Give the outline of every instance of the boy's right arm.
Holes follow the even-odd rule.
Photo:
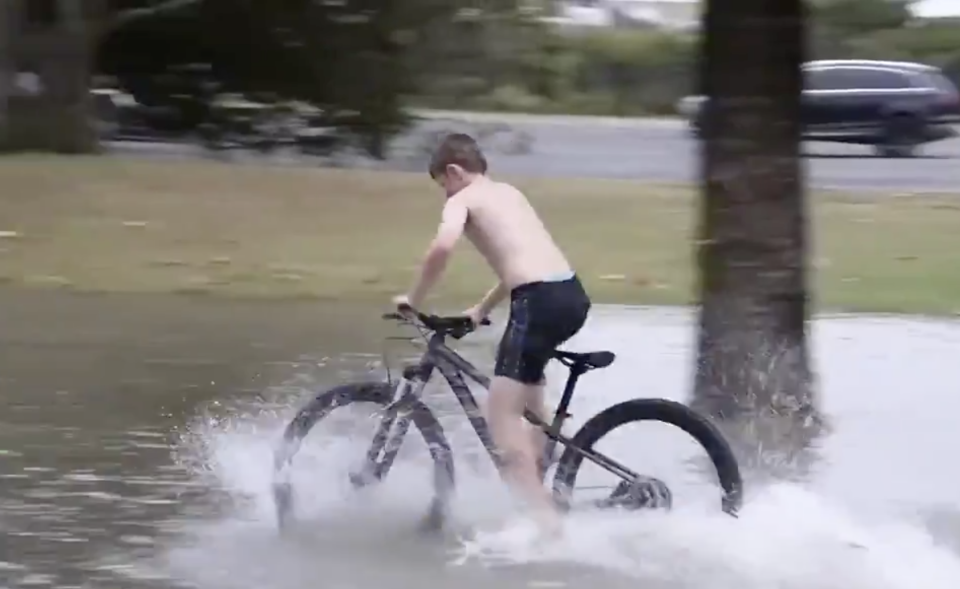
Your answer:
[[[498,282],[498,284],[490,290],[476,307],[481,317],[485,317],[490,314],[495,307],[505,298],[508,293],[506,288],[502,282]]]

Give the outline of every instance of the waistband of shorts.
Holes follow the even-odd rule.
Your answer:
[[[521,284],[513,288],[510,292],[512,296],[518,296],[546,286],[555,284],[557,285],[567,283],[579,283],[579,278],[575,272],[571,271],[554,275],[545,279]]]

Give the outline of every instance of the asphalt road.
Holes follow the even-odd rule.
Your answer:
[[[484,140],[492,167],[500,173],[558,177],[597,177],[672,182],[695,181],[698,172],[697,147],[682,121],[650,119],[625,120],[605,118],[432,112],[419,130],[463,130],[470,132],[503,128]],[[927,145],[916,157],[909,159],[876,158],[868,147],[810,143],[804,147],[809,157],[805,160],[811,184],[817,188],[903,192],[957,192],[960,187],[960,138]],[[414,132],[398,140],[388,167],[396,169],[423,169],[425,156],[423,132]],[[201,150],[189,146],[151,143],[117,143],[112,146],[121,152],[178,157],[195,157]],[[304,159],[292,155],[270,157],[274,163],[303,164]],[[234,159],[246,160],[252,156],[230,155]],[[350,165],[365,164],[353,158]]]

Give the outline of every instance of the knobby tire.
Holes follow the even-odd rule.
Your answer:
[[[282,442],[275,454],[275,473],[289,468],[302,442],[317,423],[336,409],[359,403],[368,403],[387,408],[393,399],[396,383],[384,382],[360,382],[341,385],[319,394],[301,409],[285,429]],[[455,473],[450,445],[439,422],[427,406],[417,399],[409,399],[404,402],[405,410],[427,444],[434,466],[434,482],[435,494],[431,510],[444,510],[448,504],[454,489]],[[292,499],[292,491],[287,484],[275,484],[275,492],[287,492],[287,506]],[[291,514],[282,512],[286,508],[278,506],[281,527]]]
[[[638,398],[613,405],[589,419],[573,437],[572,445],[589,451],[602,438],[620,426],[636,422],[652,421],[670,424],[680,429],[696,440],[706,452],[714,466],[723,492],[721,507],[727,514],[736,515],[743,502],[743,484],[739,466],[732,449],[719,430],[703,416],[681,403],[664,399]],[[558,461],[553,486],[555,496],[562,506],[569,507],[578,472],[586,457],[567,446]]]

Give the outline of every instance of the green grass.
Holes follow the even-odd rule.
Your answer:
[[[425,174],[246,166],[201,162],[177,163],[99,158],[12,157],[0,160],[0,282],[18,286],[118,292],[184,292],[263,297],[312,297],[345,300],[382,300],[405,289],[439,218],[442,199]],[[815,194],[813,200],[815,247],[811,257],[820,308],[945,314],[960,313],[960,200],[950,196],[898,197]],[[693,190],[622,181],[521,179],[516,183],[528,193],[600,303],[683,304],[693,300],[692,236],[696,201]],[[480,258],[464,244],[436,294],[446,304],[470,303],[492,284],[493,277]]]

